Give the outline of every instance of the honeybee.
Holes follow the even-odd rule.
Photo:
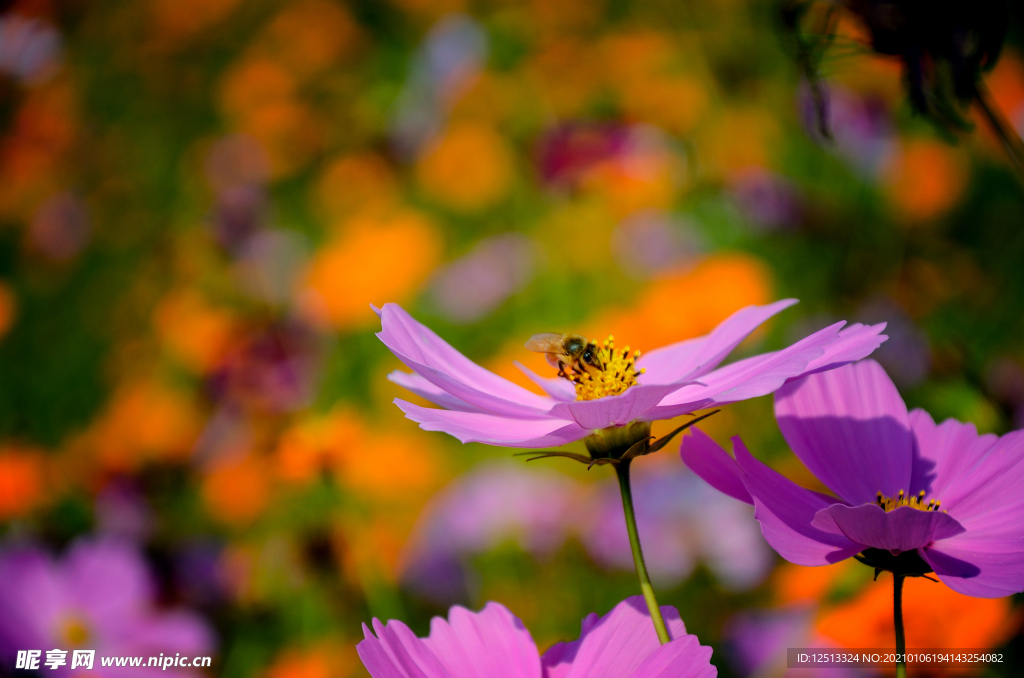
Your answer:
[[[598,348],[594,343],[579,335],[552,333],[539,333],[534,335],[526,342],[525,347],[530,351],[544,353],[548,363],[559,370],[559,376],[567,377],[567,371],[581,371],[579,365],[583,366],[583,371],[590,367],[600,370],[604,369]]]

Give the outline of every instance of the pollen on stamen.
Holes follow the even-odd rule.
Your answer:
[[[906,496],[904,490],[901,489],[895,497],[891,498],[886,496],[881,492],[877,492],[876,504],[887,512],[894,510],[902,506],[906,506],[917,510],[926,511],[939,511],[941,502],[936,499],[932,499],[926,504],[924,500],[926,493],[924,490],[913,496]]]
[[[636,369],[636,361],[640,355],[640,351],[630,352],[629,345],[619,351],[614,347],[614,336],[610,335],[598,348],[598,356],[604,369],[576,364],[567,376],[574,384],[577,400],[591,400],[612,395],[618,395],[637,383],[637,377],[645,371]]]

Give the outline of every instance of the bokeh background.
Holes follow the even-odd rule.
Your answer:
[[[789,296],[802,300],[745,343],[738,354],[775,348],[839,319],[889,323],[889,341],[876,353],[910,404],[999,433],[1024,426],[1024,186],[976,111],[965,112],[976,128],[953,133],[912,113],[895,59],[873,56],[863,26],[845,16],[820,69],[830,100],[831,141],[821,135],[811,94],[774,1],[426,0],[20,0],[4,4],[0,24],[0,555],[33,550],[74,595],[99,580],[75,576],[86,559],[112,591],[129,577],[155,629],[172,615],[192,634],[157,633],[154,648],[208,648],[215,675],[233,678],[341,678],[365,675],[353,649],[370,617],[402,618],[420,633],[450,605],[499,600],[525,621],[541,648],[577,635],[581,618],[637,592],[613,473],[556,460],[528,464],[504,451],[421,431],[390,403],[403,393],[384,378],[400,365],[373,336],[379,325],[367,303],[399,302],[475,361],[525,385],[512,360],[547,369],[521,346],[534,331],[573,331],[646,349],[706,332],[735,309]],[[781,676],[786,646],[879,647],[892,645],[891,583],[855,562],[818,569],[786,565],[765,545],[749,508],[709,490],[668,450],[635,465],[640,529],[662,603],[678,606],[689,629],[711,646],[721,676]],[[1007,662],[984,675],[1017,676],[1024,672],[1021,599],[973,600],[930,581],[910,580],[906,604],[909,647],[999,648]],[[813,483],[776,432],[770,397],[728,407],[705,427],[720,442],[740,433],[755,454],[804,484]],[[1017,13],[1001,58],[985,80],[1009,122],[1024,131],[1024,33]],[[100,631],[70,625],[45,648],[85,644]]]

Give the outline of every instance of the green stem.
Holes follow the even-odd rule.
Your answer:
[[[906,648],[903,619],[902,606],[902,596],[904,580],[904,575],[894,574],[894,616],[896,647],[896,652],[899,659],[896,665],[896,678],[906,678],[906,667],[905,658]]]
[[[630,461],[623,461],[615,467],[619,482],[622,496],[625,519],[636,570],[640,581],[640,587],[647,604],[655,629],[661,644],[666,644],[670,640],[665,623],[653,590],[644,560],[638,533],[632,498],[629,474]]]

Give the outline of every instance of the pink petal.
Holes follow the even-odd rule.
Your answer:
[[[5,638],[9,647],[24,648],[35,648],[52,642],[52,633],[72,604],[71,594],[66,581],[48,554],[34,548],[22,548],[0,554],[0,610],[5,611],[0,616],[0,638]]]
[[[915,482],[933,498],[942,501],[942,507],[972,532],[990,536],[1021,537],[1024,533],[1024,483],[1024,432],[1014,432],[1000,438],[990,434],[979,437],[973,424],[965,424],[949,419],[937,427],[927,413],[917,410],[910,415],[920,457],[915,460]]]
[[[639,384],[631,387],[622,394],[584,401],[558,402],[551,410],[551,415],[576,422],[583,429],[594,430],[614,426],[621,426],[637,419],[644,419],[649,411],[653,409],[670,392],[677,389],[678,385],[649,385]]]
[[[574,401],[576,398],[575,386],[566,379],[560,377],[552,378],[548,378],[542,377],[529,368],[518,361],[513,361],[514,365],[521,371],[534,383],[541,387],[548,395],[556,400],[563,401]]]
[[[407,373],[396,370],[387,375],[388,380],[425,399],[441,407],[449,410],[471,412],[483,412],[485,411],[464,401],[439,388],[416,373]]]
[[[753,500],[743,483],[740,468],[732,457],[708,435],[695,427],[691,434],[684,437],[680,449],[681,458],[685,464],[707,483],[722,493],[749,504],[753,504]]]
[[[551,400],[527,390],[477,365],[457,351],[425,326],[415,320],[397,304],[389,303],[382,308],[382,330],[376,335],[404,364],[438,388],[474,406],[499,414],[514,416],[537,416],[550,409]]]
[[[961,535],[934,544],[918,551],[941,580],[956,591],[973,597],[996,598],[1015,594],[1024,591],[1024,544],[1020,538],[1011,540],[976,537],[967,532]]]
[[[756,519],[761,523],[762,533],[767,541],[783,558],[798,565],[817,566],[835,563],[859,552],[863,548],[838,531],[826,531],[812,525],[815,515],[821,510],[837,503],[837,499],[800,487],[754,458],[738,436],[733,439],[736,461],[743,473],[743,482],[754,501]]]
[[[364,638],[356,647],[359,657],[370,674],[374,678],[456,678],[448,673],[422,640],[416,637],[408,627],[400,621],[392,620],[385,626],[374,618],[373,625],[376,637],[363,624]]]
[[[432,619],[430,636],[423,641],[453,678],[475,678],[482,675],[491,678],[541,678],[541,665],[539,653],[529,632],[515,616],[500,604],[492,602],[477,614],[460,607],[452,607],[447,621],[439,617]]]
[[[889,497],[910,489],[913,443],[905,404],[888,376],[875,361],[866,360],[837,369],[811,375],[787,384],[775,394],[775,411],[780,429],[793,450],[817,478],[849,503],[855,505],[873,503],[879,491]]]
[[[879,347],[888,337],[880,333],[886,328],[886,323],[867,326],[859,323],[855,323],[845,328],[838,333],[837,340],[827,346],[823,355],[810,362],[806,368],[806,374],[831,370],[866,357]]]
[[[688,635],[670,642],[654,650],[634,672],[630,674],[630,678],[716,678],[718,669],[710,663],[712,648],[701,646],[696,636]]]
[[[660,645],[643,598],[636,595],[620,603],[607,614],[597,620],[593,614],[584,620],[580,638],[576,641],[554,645],[543,655],[544,678],[620,678],[631,675]],[[661,610],[672,641],[687,638],[685,627],[675,608],[663,606]]]
[[[410,419],[419,423],[421,428],[428,431],[441,431],[453,436],[464,443],[475,442],[511,447],[534,448],[554,447],[583,439],[591,433],[573,422],[555,418],[535,419],[518,419],[483,413],[453,411],[421,407],[396,398],[395,403]]]
[[[829,344],[837,340],[841,322],[821,330],[780,351],[754,356],[718,369],[701,377],[697,383],[684,384],[676,391],[670,394],[646,418],[668,418],[716,405],[721,405],[768,394],[782,386],[786,381],[805,373],[808,364],[824,355]]]
[[[642,356],[638,362],[638,368],[646,368],[647,372],[640,381],[649,384],[665,384],[697,378],[715,368],[746,338],[758,327],[775,314],[797,303],[797,299],[787,299],[763,306],[748,306],[735,312],[704,337],[686,340],[650,351]]]
[[[816,518],[813,524],[824,529],[835,525],[852,541],[867,547],[888,550],[896,554],[917,549],[938,540],[949,538],[963,532],[964,528],[953,518],[946,513],[938,511],[923,511],[904,506],[888,512],[873,503],[854,507],[835,505],[821,510],[819,514],[828,514]]]
[[[83,539],[74,543],[62,564],[69,591],[73,593],[76,604],[86,611],[97,624],[116,628],[135,612],[141,612],[149,605],[152,595],[152,587],[147,566],[138,549],[128,543],[112,539],[88,540]]]
[[[127,632],[116,638],[104,638],[111,645],[109,649],[111,654],[143,655],[155,655],[161,652],[168,654],[178,652],[196,655],[210,652],[215,645],[212,629],[196,615],[182,611],[158,613],[145,617],[127,621],[132,622],[123,629]]]

